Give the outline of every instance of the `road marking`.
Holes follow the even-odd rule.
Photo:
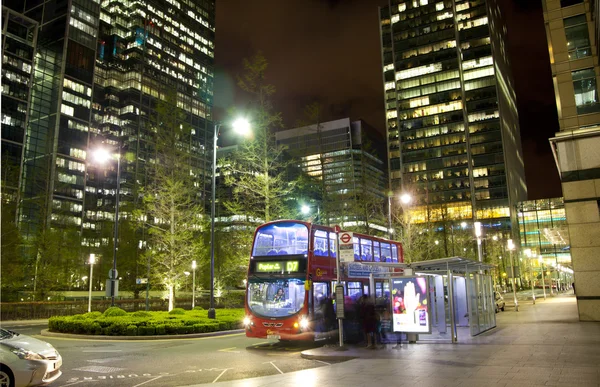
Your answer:
[[[316,361],[327,365],[331,365],[332,364],[324,361],[318,360],[314,360]]]
[[[275,362],[267,362],[269,363],[276,369],[281,373],[279,374],[284,374],[284,372],[279,369],[274,363]]]
[[[225,352],[236,353],[240,353],[240,351],[234,351],[232,350],[238,348],[236,347],[229,347],[231,348],[227,348],[218,350],[218,351]]]
[[[122,350],[114,350],[106,349],[104,350],[84,350],[81,352],[88,353],[95,353],[112,352],[122,352]]]
[[[162,375],[155,378],[151,379],[141,383],[134,386],[132,387],[138,387],[149,382],[156,380],[162,377],[162,376]]]
[[[76,381],[76,382],[64,385],[62,386],[65,387],[75,385],[81,383],[82,383],[85,381],[83,380],[79,381]],[[95,382],[94,380],[84,380],[87,381]]]
[[[83,371],[101,373],[107,374],[112,373],[114,373],[125,370],[126,368],[111,367],[97,366],[84,366],[86,367],[81,367],[73,369],[73,370],[78,371]]]
[[[219,379],[228,369],[224,369],[217,377],[212,383],[216,383]],[[136,387],[135,385],[134,387]]]

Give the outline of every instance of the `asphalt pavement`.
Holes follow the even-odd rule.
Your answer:
[[[459,343],[426,343],[389,345],[373,350],[357,346],[347,346],[347,350],[341,351],[334,345],[302,351],[302,357],[326,362],[343,358],[351,360],[328,366],[277,375],[226,382],[215,384],[221,386],[245,387],[274,386],[330,387],[343,386],[469,386],[530,386],[534,385],[557,386],[571,385],[600,387],[600,322],[579,322],[575,297],[571,294],[565,293],[558,296],[538,299],[534,306],[531,301],[519,303],[519,312],[507,303],[506,311],[497,314],[497,327],[475,337],[459,334]]]

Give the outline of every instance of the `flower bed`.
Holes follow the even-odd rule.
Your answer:
[[[200,308],[186,311],[180,308],[176,308],[169,312],[149,312],[141,311],[129,313],[117,307],[110,307],[104,313],[93,312],[71,316],[50,317],[49,322],[49,331],[61,333],[115,336],[143,336],[203,333],[237,329],[241,328],[244,315],[244,309],[218,309],[216,319],[208,319],[207,311]]]

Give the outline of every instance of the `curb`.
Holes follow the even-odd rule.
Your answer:
[[[339,355],[327,355],[323,354],[321,355],[308,353],[308,351],[304,351],[306,352],[301,352],[301,357],[305,359],[311,360],[328,361],[347,361],[360,358],[359,356],[353,356],[347,355],[348,356]]]
[[[245,332],[245,330],[241,329],[226,331],[222,331],[203,333],[171,335],[128,336],[116,336],[94,335],[85,335],[51,332],[47,329],[41,330],[41,336],[59,338],[69,338],[91,340],[120,340],[124,341],[149,340],[183,339],[188,339],[208,337],[232,335]]]

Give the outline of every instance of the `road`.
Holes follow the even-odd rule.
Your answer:
[[[39,336],[39,332],[47,327],[42,324],[31,325],[23,323],[2,327],[22,333],[35,336],[53,344],[63,357],[62,376],[50,387],[67,386],[83,386],[106,387],[110,386],[151,387],[166,387],[218,382],[278,374],[326,366],[332,363],[300,358],[300,351],[310,348],[310,345],[284,345],[275,341],[246,338],[244,334],[238,334],[208,338],[144,340],[138,341],[106,340],[88,340],[46,337]]]

